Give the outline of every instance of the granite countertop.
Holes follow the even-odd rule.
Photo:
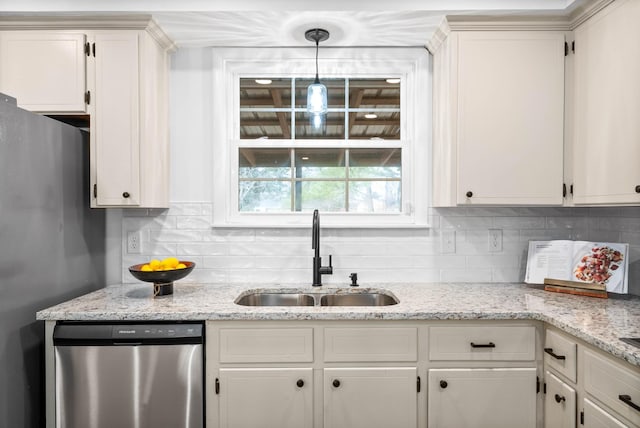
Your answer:
[[[546,292],[539,287],[521,284],[473,284],[449,283],[395,284],[389,283],[371,284],[351,290],[349,286],[339,287],[328,285],[317,287],[281,284],[264,285],[246,284],[194,284],[177,282],[172,295],[153,298],[151,284],[124,284],[110,286],[38,312],[37,320],[112,321],[116,320],[139,321],[162,320],[516,320],[539,320],[554,326],[636,366],[640,366],[640,349],[620,341],[619,337],[640,337],[640,297],[626,296],[603,299]],[[235,304],[234,300],[244,291],[268,288],[274,291],[295,289],[302,292],[323,293],[340,288],[342,292],[363,291],[369,288],[383,289],[397,297],[400,304],[380,307],[307,307],[303,306],[285,307],[248,307]]]

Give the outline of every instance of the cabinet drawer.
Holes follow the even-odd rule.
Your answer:
[[[326,328],[324,332],[324,360],[330,362],[357,361],[361,362],[378,361],[417,361],[417,328],[410,327],[402,328],[382,328]]]
[[[313,362],[313,328],[283,328],[281,329],[220,329],[220,362],[227,363],[260,362]]]
[[[545,366],[552,369],[565,376],[571,381],[575,383],[577,374],[576,367],[577,345],[574,341],[567,337],[553,331],[547,330],[545,338],[544,355]]]
[[[470,360],[503,361],[507,360],[530,361],[535,359],[535,328],[531,326],[510,326],[454,327],[448,326],[446,327],[431,327],[429,338],[429,358],[434,361],[443,360]]]
[[[584,383],[586,392],[594,397],[636,425],[640,425],[640,411],[633,408],[633,406],[640,406],[640,375],[626,368],[609,358],[601,356],[585,349],[584,356]]]

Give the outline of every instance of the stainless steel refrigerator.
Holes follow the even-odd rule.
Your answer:
[[[89,154],[88,134],[82,130],[55,120],[17,108],[15,99],[0,93],[0,427],[44,427],[44,323],[35,321],[35,314],[39,310],[104,286],[105,276],[105,211],[90,209],[88,186]]]

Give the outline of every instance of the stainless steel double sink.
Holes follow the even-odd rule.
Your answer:
[[[264,289],[265,290],[254,290],[242,293],[235,301],[236,304],[246,306],[323,306],[327,307],[332,306],[387,306],[399,303],[398,299],[390,293],[383,290],[367,289],[362,290],[340,289],[331,289],[319,292],[309,292],[297,290],[284,291],[280,290],[276,291]]]

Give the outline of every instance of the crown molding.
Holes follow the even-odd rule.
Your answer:
[[[46,15],[8,15],[0,16],[0,31],[11,31],[24,30],[28,31],[37,30],[144,30],[165,49],[171,52],[176,51],[176,45],[168,36],[151,16],[147,14],[115,15],[111,14],[99,15],[59,14],[48,14]]]
[[[573,13],[571,17],[570,25],[570,29],[573,30],[580,25],[599,12],[607,6],[616,0],[596,0],[593,2],[588,4],[588,6],[580,8]]]
[[[440,24],[433,33],[431,39],[428,40],[425,46],[430,53],[433,54],[438,50],[450,34],[451,30],[447,21],[446,16]]]

